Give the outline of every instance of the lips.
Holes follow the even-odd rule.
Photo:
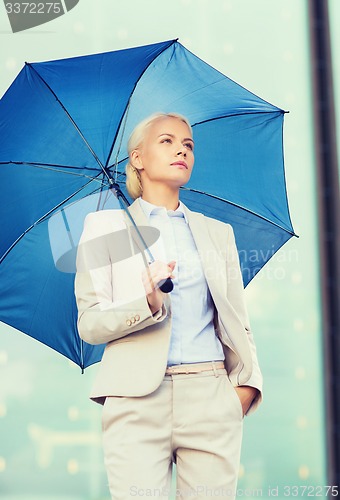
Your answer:
[[[179,161],[172,163],[171,166],[180,166],[186,169],[188,169],[188,167],[186,163],[187,162],[182,161]]]

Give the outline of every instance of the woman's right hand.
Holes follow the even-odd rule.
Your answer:
[[[169,277],[172,279],[175,277],[172,273],[176,264],[176,261],[171,261],[167,264],[161,261],[154,261],[148,267],[143,270],[142,275],[142,279],[146,294],[147,299],[150,309],[153,315],[157,311],[162,308],[163,302],[163,293],[159,287],[159,283]]]

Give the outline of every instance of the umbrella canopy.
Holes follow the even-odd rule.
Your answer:
[[[277,250],[294,234],[289,213],[285,183],[282,136],[284,111],[258,97],[208,65],[186,49],[176,39],[151,45],[100,54],[39,63],[27,63],[0,101],[0,228],[0,320],[52,347],[84,368],[102,359],[103,346],[90,346],[79,339],[76,323],[77,313],[73,289],[74,273],[61,271],[55,266],[56,255],[64,252],[62,241],[70,240],[75,247],[81,234],[83,219],[88,212],[104,208],[119,208],[114,197],[105,198],[109,176],[122,185],[121,190],[128,197],[124,187],[127,139],[137,123],[154,112],[176,112],[185,115],[192,125],[195,139],[195,166],[189,183],[179,191],[181,200],[191,209],[232,224],[238,246],[245,287]]]

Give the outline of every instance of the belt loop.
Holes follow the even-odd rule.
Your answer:
[[[218,378],[219,375],[218,375],[215,364],[215,361],[212,361],[212,364],[215,377]]]

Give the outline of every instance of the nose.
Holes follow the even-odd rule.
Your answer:
[[[185,149],[183,145],[177,153],[177,156],[183,155],[185,158],[187,154]]]

